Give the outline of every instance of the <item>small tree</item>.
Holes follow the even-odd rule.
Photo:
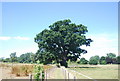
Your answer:
[[[112,53],[108,53],[106,59],[106,63],[109,64],[116,64],[117,63],[116,54]]]
[[[112,64],[117,64],[117,58],[112,58]]]
[[[89,61],[89,64],[93,65],[97,65],[99,62],[99,56],[97,54],[96,56],[92,56]]]
[[[4,58],[4,62],[10,62],[10,58],[6,58],[5,60]]]
[[[35,54],[31,53],[33,54],[30,55],[31,63],[35,63]]]
[[[88,62],[85,58],[81,58],[80,61],[76,62],[79,64],[88,64]]]
[[[108,64],[112,64],[112,58],[108,57],[106,57],[106,63]]]
[[[34,61],[32,56],[30,56],[34,54],[30,52],[31,53],[27,53],[20,55],[19,60],[20,63],[30,63]]]
[[[11,62],[17,62],[17,59],[16,52],[12,53],[10,55]]]
[[[44,79],[44,68],[38,64],[39,65],[35,65],[34,68],[34,73],[35,73],[34,77],[35,81],[40,81],[40,79]],[[40,75],[42,72],[42,77],[40,77]]]
[[[108,53],[107,56],[107,57],[112,58],[116,58],[116,54],[112,53]]]

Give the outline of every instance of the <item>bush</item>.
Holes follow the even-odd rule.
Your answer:
[[[92,65],[97,65],[98,64],[97,60],[92,59],[92,60],[89,61],[89,64]]]
[[[108,64],[112,64],[112,58],[108,57],[106,57],[106,63]]]
[[[34,79],[36,79],[38,81],[41,79],[44,79],[44,70],[42,66],[38,65],[37,64],[34,68],[35,76],[34,74]],[[41,78],[39,77],[42,72],[42,77]]]
[[[93,65],[97,65],[99,61],[99,56],[95,55],[97,56],[92,56],[89,61],[89,64]]]
[[[106,63],[105,59],[104,61],[103,59],[100,64],[105,65]]]
[[[76,62],[79,64],[88,64],[88,62],[85,58],[81,58],[80,61]]]
[[[106,57],[104,56],[102,56],[99,61],[99,63],[105,65],[103,64],[107,64],[106,59]]]

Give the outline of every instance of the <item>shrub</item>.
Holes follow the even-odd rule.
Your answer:
[[[99,63],[95,60],[93,59],[89,61],[89,64],[92,65],[97,65]]]
[[[76,62],[79,64],[88,64],[88,62],[85,58],[81,58],[80,61]]]
[[[112,64],[112,58],[108,57],[106,57],[106,63],[108,64]]]
[[[39,81],[41,79],[44,79],[44,71],[43,66],[37,65],[34,67],[34,74],[35,72],[34,79],[36,79],[36,81]],[[42,73],[42,77],[40,79],[40,74]]]
[[[105,59],[104,61],[103,59],[100,64],[105,65],[106,63]]]
[[[104,64],[108,63],[106,61],[106,57],[102,56],[99,61],[99,63],[104,65]]]
[[[97,56],[92,56],[89,61],[89,64],[93,65],[97,65],[99,61],[99,56],[95,55]]]

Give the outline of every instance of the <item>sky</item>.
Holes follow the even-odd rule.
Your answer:
[[[0,12],[1,19],[0,31],[0,57],[9,57],[10,53],[16,52],[18,57],[19,55],[29,52],[37,53],[35,52],[38,50],[38,46],[34,41],[34,37],[43,30],[48,28],[51,24],[57,21],[66,19],[70,19],[72,23],[78,24],[82,24],[86,26],[87,26],[88,32],[86,35],[87,38],[91,38],[93,41],[90,47],[81,46],[81,48],[85,49],[89,52],[86,54],[81,54],[81,57],[84,57],[88,59],[92,56],[97,55],[102,56],[106,56],[107,53],[114,53],[118,56],[118,3],[116,2],[3,2],[0,5],[1,14]]]

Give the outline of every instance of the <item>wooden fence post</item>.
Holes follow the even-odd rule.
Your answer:
[[[69,71],[68,73],[68,81],[69,81]]]
[[[64,70],[65,72],[65,81],[66,81],[67,77],[66,76],[66,70]]]
[[[32,74],[29,74],[30,81],[32,81]]]
[[[42,73],[40,73],[40,77],[39,75],[40,81],[42,81]]]
[[[46,81],[47,81],[47,69],[46,71]]]
[[[76,81],[76,77],[74,75],[74,81]]]

